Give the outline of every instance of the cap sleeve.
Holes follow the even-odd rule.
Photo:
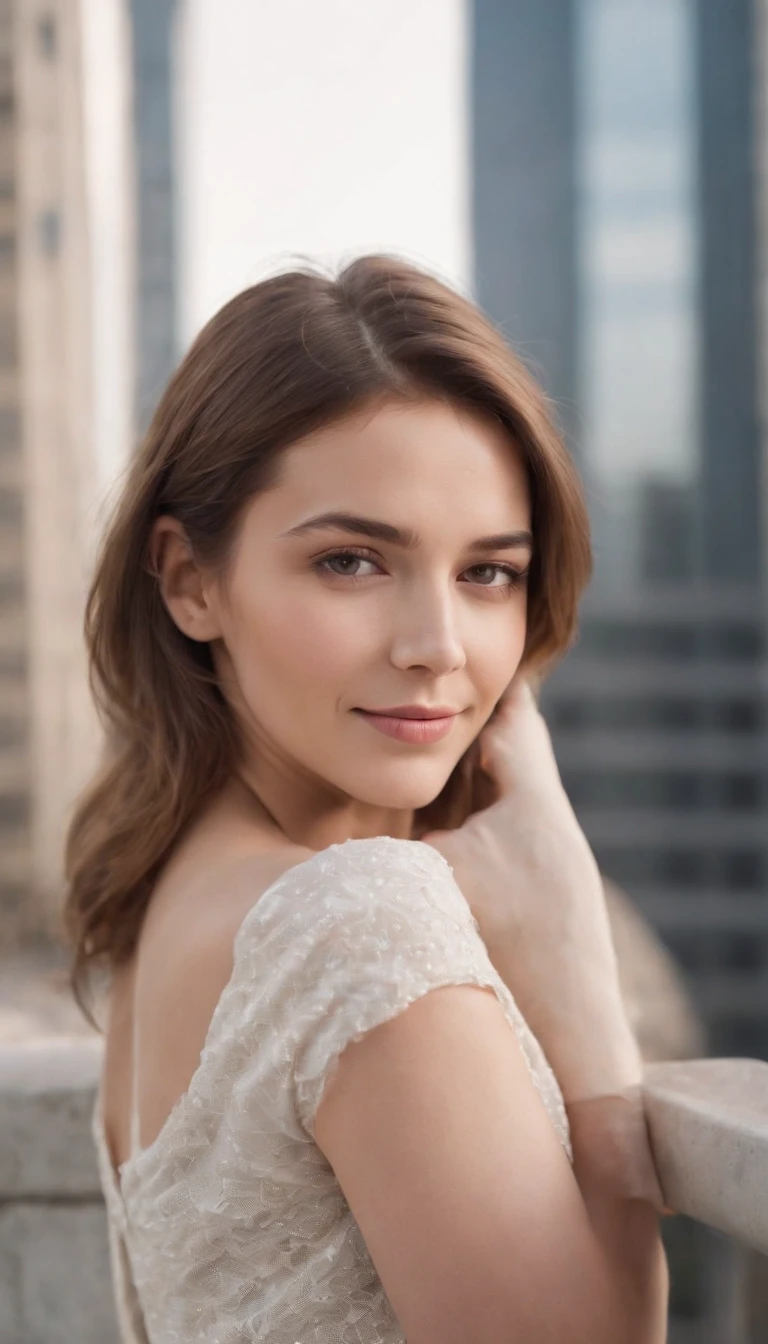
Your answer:
[[[315,1112],[341,1053],[348,1044],[396,1015],[432,989],[455,983],[489,984],[496,977],[468,903],[454,880],[449,866],[438,851],[420,842],[398,841],[348,847],[338,863],[317,881],[325,922],[305,963],[297,995],[297,1048],[293,1075],[296,1112],[308,1133],[313,1136]]]
[[[279,1130],[284,1136],[314,1140],[314,1120],[322,1095],[346,1046],[395,1016],[430,990],[453,984],[470,984],[493,989],[521,1046],[533,1082],[541,1094],[565,1146],[569,1148],[567,1121],[559,1088],[538,1042],[529,1030],[509,990],[492,964],[471,909],[442,854],[424,842],[376,836],[332,845],[290,869],[261,896],[237,933],[233,976],[214,1017],[199,1078],[221,1095],[223,1078],[230,1096],[225,1122],[228,1128],[251,1137],[237,1141],[238,1150],[257,1161],[253,1135]]]
[[[289,1082],[296,1116],[306,1132],[314,1139],[314,1117],[328,1079],[346,1045],[393,1017],[431,989],[456,983],[498,986],[501,982],[491,963],[472,912],[442,854],[423,842],[378,837],[331,846],[286,873],[260,901],[248,928],[240,931],[235,956],[247,961],[257,948],[263,973],[248,975],[251,985],[270,977],[273,1030],[290,1064]]]

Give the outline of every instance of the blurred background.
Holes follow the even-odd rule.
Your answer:
[[[597,561],[577,647],[548,684],[543,701],[566,786],[606,877],[624,892],[677,976],[694,1025],[659,1050],[768,1059],[768,771],[765,560],[768,499],[764,373],[768,359],[768,2],[756,0],[0,0],[0,976],[0,1039],[34,1029],[80,1030],[68,1000],[38,992],[40,967],[62,979],[54,922],[61,895],[61,843],[72,799],[94,766],[100,742],[85,684],[81,632],[83,596],[106,507],[169,375],[200,326],[232,294],[301,256],[334,264],[366,250],[393,251],[433,270],[478,300],[547,387],[587,485]],[[665,1223],[673,1280],[672,1344],[742,1344],[749,1336],[724,1312],[763,1286],[726,1239],[678,1217]]]

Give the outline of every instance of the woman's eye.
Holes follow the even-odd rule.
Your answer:
[[[358,555],[354,552],[339,552],[322,558],[316,562],[316,568],[321,572],[327,572],[340,577],[349,577],[354,578],[367,577],[367,574],[360,574],[356,566],[368,564],[375,567],[375,562],[366,556]]]
[[[525,573],[514,569],[510,566],[499,564],[488,563],[474,566],[467,573],[474,573],[480,577],[478,586],[498,588],[512,588],[517,586],[525,579]]]

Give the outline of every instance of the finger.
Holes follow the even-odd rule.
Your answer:
[[[531,691],[529,676],[525,669],[519,668],[511,680],[503,695],[502,700],[509,698],[513,699],[521,697],[525,698]]]
[[[527,675],[523,673],[517,673],[508,686],[497,703],[495,719],[507,720],[516,716],[522,712],[533,710],[538,711],[538,704]]]
[[[444,830],[436,829],[423,833],[421,837],[421,841],[428,843],[434,843],[440,840],[446,833]]]

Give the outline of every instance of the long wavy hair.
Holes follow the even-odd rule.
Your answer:
[[[240,742],[232,716],[217,684],[209,647],[184,637],[167,612],[149,561],[150,534],[156,517],[169,513],[182,523],[197,561],[225,570],[246,502],[275,480],[281,452],[301,437],[375,399],[436,396],[495,417],[526,464],[532,499],[534,550],[529,579],[525,665],[544,669],[566,651],[575,636],[578,598],[591,572],[589,528],[580,482],[542,390],[478,308],[442,282],[401,260],[364,255],[331,277],[307,265],[263,281],[234,297],[204,327],[170,380],[130,469],[100,548],[84,617],[91,687],[106,733],[103,766],[76,806],[67,837],[65,927],[72,949],[72,986],[85,1013],[84,991],[91,969],[114,969],[132,956],[154,884],[182,832],[230,777],[239,760]],[[484,797],[476,742],[458,763],[438,797],[416,815],[415,834],[459,825]]]

